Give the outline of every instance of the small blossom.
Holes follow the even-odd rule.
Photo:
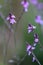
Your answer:
[[[35,39],[37,40],[33,40],[37,43],[39,42],[38,34],[34,34],[34,39]]]
[[[35,22],[41,25],[43,25],[43,21],[41,16],[39,14],[37,17],[36,15]]]
[[[9,16],[5,19],[7,20],[12,24],[16,23],[15,18],[16,18],[13,14],[9,13]]]
[[[29,0],[31,4],[36,5],[37,5],[38,1],[39,0]]]
[[[32,32],[35,28],[36,30],[36,26],[34,26],[30,24],[28,24],[28,33]]]
[[[40,15],[39,15],[35,17],[35,21],[36,23],[40,23],[41,17]]]
[[[39,41],[38,34],[34,34],[34,45],[32,46],[36,46]]]
[[[26,50],[29,56],[31,53],[33,49],[34,51],[35,47],[34,47],[29,44],[27,44],[27,46]]]
[[[36,60],[35,57],[33,57],[32,62],[34,62]]]
[[[28,10],[29,2],[27,0],[23,0],[21,3],[21,5],[24,7],[24,11],[27,12]]]

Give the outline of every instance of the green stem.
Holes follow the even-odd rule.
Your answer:
[[[27,55],[26,53],[22,59],[21,59],[17,65],[21,65],[19,64],[24,61],[24,60]]]

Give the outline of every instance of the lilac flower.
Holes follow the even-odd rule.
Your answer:
[[[35,22],[41,25],[43,25],[43,20],[42,20],[40,15],[38,15],[37,17],[36,15]]]
[[[28,33],[32,32],[35,28],[36,30],[36,26],[31,25],[33,24],[28,24]]]
[[[26,50],[29,56],[31,53],[33,49],[34,51],[35,47],[34,47],[29,44],[27,44],[27,46]]]
[[[16,23],[15,18],[16,18],[13,14],[9,13],[9,16],[5,19],[7,20],[12,24]]]
[[[27,0],[23,0],[21,3],[21,5],[24,7],[24,11],[27,12],[28,10],[29,2]]]
[[[31,4],[36,5],[37,5],[38,1],[39,0],[29,0]]]
[[[36,23],[40,23],[41,17],[40,15],[39,15],[35,17],[35,21]]]
[[[36,59],[33,55],[33,57],[32,61],[33,63]]]
[[[32,46],[36,46],[39,41],[38,34],[34,34],[34,45]]]

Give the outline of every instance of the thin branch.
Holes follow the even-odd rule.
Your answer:
[[[23,14],[24,14],[24,10],[22,10],[21,14],[18,19],[17,22],[15,31],[16,33],[17,28],[21,18],[22,18]]]
[[[24,60],[27,55],[26,53],[25,55],[21,60],[21,62]]]
[[[27,55],[26,53],[22,59],[21,59],[17,65],[21,65],[19,64],[24,61],[24,60]]]

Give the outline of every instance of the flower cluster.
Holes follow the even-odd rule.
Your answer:
[[[28,28],[26,29],[28,29],[28,33],[32,32],[35,28],[36,30],[36,26],[31,25],[33,24],[28,24]]]
[[[5,19],[11,23],[9,24],[13,24],[16,23],[15,18],[16,18],[13,14],[9,13],[9,16]]]
[[[35,22],[41,25],[43,25],[43,21],[41,16],[39,15],[38,14],[35,18]]]
[[[28,43],[26,49],[26,51],[30,57],[30,53],[31,54],[34,49],[35,51],[35,47],[31,45]],[[36,61],[35,60],[35,57],[33,55],[32,62]]]
[[[26,50],[29,56],[31,54],[31,51],[35,49],[36,48],[28,43],[26,46]]]
[[[36,46],[39,41],[39,38],[37,33],[34,33],[34,37],[33,35],[34,39],[34,41],[33,45],[30,45],[27,41],[26,50],[26,51],[30,57],[30,54],[32,54],[32,51],[35,50]],[[36,26],[32,25],[33,24],[28,24],[28,35],[31,31],[32,33],[35,28],[36,30]],[[32,61],[33,63],[36,59],[33,55],[33,57]]]
[[[43,7],[42,8],[43,3],[39,3],[38,0],[29,0],[29,2],[26,0],[22,0],[21,2],[21,6],[22,5],[25,12],[29,11],[28,10],[28,8],[30,5],[31,4],[35,5],[38,9],[42,9]],[[35,50],[36,46],[37,45],[39,41],[39,37],[37,33],[34,33],[33,38],[34,36],[34,40],[33,45],[30,45],[28,42],[26,45],[26,51],[29,56],[31,55],[33,50]],[[9,24],[13,24],[16,23],[15,18],[16,18],[15,15],[14,15],[11,13],[9,13],[8,17],[5,19],[11,23]],[[43,25],[43,21],[41,16],[39,15],[38,14],[35,18],[35,22],[41,25]],[[27,27],[28,34],[29,34],[35,30],[36,28],[37,27],[31,24],[28,24],[28,29]],[[34,62],[36,59],[34,55],[32,58],[32,62]],[[11,62],[15,62],[12,60],[8,61]]]
[[[28,9],[30,3],[33,4],[35,5],[39,2],[36,0],[28,0],[31,2],[29,3],[27,0],[23,0],[22,2],[21,0],[21,4],[23,7],[25,12],[29,11],[28,10]]]
[[[29,5],[32,4],[35,6],[36,6],[36,8],[40,10],[41,9],[43,9],[43,3],[39,2],[37,1],[39,0],[29,0],[29,2],[26,0],[22,0],[21,3],[21,4],[23,7],[25,12],[29,11],[28,10]],[[35,22],[41,25],[43,25],[43,20],[42,20],[40,15],[37,15],[35,18]],[[33,31],[31,30],[27,31],[29,32]]]
[[[25,12],[29,11],[28,10],[28,6],[29,8],[30,4],[34,5],[38,10],[43,9],[43,3],[39,3],[38,0],[29,0],[29,3],[27,0],[23,0],[22,2],[21,0],[21,4],[23,7]],[[31,53],[32,55],[32,51],[35,50],[36,46],[39,42],[39,37],[37,33],[34,33],[34,37],[33,35],[34,39],[33,45],[30,45],[28,42],[26,46],[26,51],[29,56],[30,56]],[[36,16],[34,21],[37,23],[41,25],[43,25],[43,21],[41,16],[39,15]],[[37,27],[31,24],[28,24],[28,29],[27,27],[28,33],[29,34],[35,30],[36,28]],[[37,61],[36,57],[33,55],[32,60],[33,63],[35,60]],[[38,60],[38,64],[40,65],[40,62]]]
[[[21,5],[24,7],[24,11],[27,12],[28,10],[29,2],[27,0],[23,0],[21,3]]]

